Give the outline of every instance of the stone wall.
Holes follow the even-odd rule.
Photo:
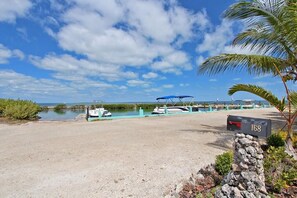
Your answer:
[[[241,134],[236,134],[234,148],[234,162],[232,165],[232,169],[229,173],[224,179],[222,187],[216,192],[215,197],[222,198],[259,198],[269,197],[266,190],[265,185],[265,181],[263,165],[263,152],[256,138],[249,135]]]

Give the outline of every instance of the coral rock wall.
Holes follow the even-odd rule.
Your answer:
[[[266,190],[265,185],[265,181],[263,165],[263,152],[256,138],[251,136],[240,133],[236,135],[235,139],[234,152],[234,161],[232,165],[232,169],[224,179],[222,187],[216,192],[215,197],[220,198],[262,198],[269,197]]]

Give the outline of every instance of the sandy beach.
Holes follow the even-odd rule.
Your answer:
[[[184,115],[103,121],[93,122],[80,121],[62,122],[33,122],[17,125],[0,124],[0,197],[107,197],[118,198],[122,197],[151,198],[162,197],[173,187],[184,179],[188,179],[192,173],[196,173],[201,167],[214,162],[215,156],[222,153],[230,147],[234,133],[225,131],[227,114],[277,119],[276,109],[240,110]]]

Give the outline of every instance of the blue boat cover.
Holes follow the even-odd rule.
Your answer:
[[[181,95],[183,96],[178,96],[170,95],[172,96],[168,96],[160,97],[156,98],[156,100],[165,99],[170,99],[177,98],[181,99],[189,97],[193,98],[193,96]]]
[[[193,96],[181,95],[183,96],[178,96],[176,97],[181,99],[184,98],[193,98]]]

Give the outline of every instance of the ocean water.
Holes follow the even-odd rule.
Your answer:
[[[73,120],[78,116],[82,114],[86,115],[84,110],[78,110],[74,111],[70,110],[65,110],[60,112],[56,112],[52,110],[47,110],[49,111],[44,111],[39,113],[38,115],[39,115],[41,121],[62,121]],[[113,117],[114,116],[121,116],[138,115],[139,113],[139,112],[135,110],[136,111],[111,111]],[[150,114],[151,112],[152,111],[147,111],[146,114]]]

